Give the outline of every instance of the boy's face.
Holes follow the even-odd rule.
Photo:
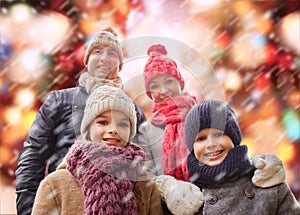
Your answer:
[[[130,121],[126,114],[120,111],[106,111],[101,114],[94,119],[89,128],[89,132],[90,138],[92,142],[98,142],[106,144],[108,146],[112,146],[125,147],[127,144],[129,140],[130,131],[131,127]]]
[[[88,72],[93,76],[105,79],[113,79],[117,77],[119,70],[120,61],[118,53],[116,49],[110,46],[105,46],[101,45],[101,46],[94,48],[89,56],[87,68],[88,68]]]
[[[222,130],[211,128],[207,128],[202,130],[198,133],[198,134],[195,139],[194,146],[194,152],[197,159],[198,160],[202,163],[209,166],[215,166],[220,164],[225,158],[229,152],[234,146],[234,145],[232,141],[229,136],[225,135]]]
[[[155,103],[156,103],[171,99],[173,97],[181,95],[182,92],[180,83],[177,79],[172,76],[168,75],[160,75],[155,78],[149,83],[149,88],[151,96]]]

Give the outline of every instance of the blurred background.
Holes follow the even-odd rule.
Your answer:
[[[0,103],[1,107],[0,116],[0,214],[16,214],[15,203],[15,171],[17,164],[17,158],[32,122],[40,106],[50,91],[75,86],[79,75],[84,68],[83,58],[87,43],[98,31],[107,26],[111,26],[116,29],[121,41],[142,36],[153,36],[170,38],[186,45],[199,53],[205,65],[194,71],[184,64],[192,59],[187,53],[181,52],[178,60],[187,81],[187,90],[196,95],[199,101],[213,96],[209,93],[215,90],[218,95],[227,101],[237,111],[244,138],[243,143],[249,146],[250,155],[274,153],[282,159],[287,173],[287,181],[296,198],[300,201],[300,47],[300,2],[296,0],[259,1],[255,0],[241,1],[203,0],[86,0],[25,0],[21,1],[7,0],[0,0]],[[143,107],[148,117],[153,103],[144,95],[141,79],[142,70],[147,58],[145,47],[144,54],[140,59],[126,61],[121,73],[126,92]],[[130,58],[130,50],[124,50],[125,58]]]

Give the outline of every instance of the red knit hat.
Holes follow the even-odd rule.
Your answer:
[[[149,88],[149,83],[155,78],[160,75],[170,75],[177,79],[180,82],[182,90],[184,87],[184,80],[181,75],[177,66],[176,62],[168,57],[166,47],[160,44],[156,44],[151,46],[150,46],[147,51],[149,58],[145,66],[144,71],[144,83],[148,97],[152,99]]]

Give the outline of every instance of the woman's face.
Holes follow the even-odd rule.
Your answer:
[[[155,78],[149,83],[149,88],[151,96],[155,103],[156,103],[171,99],[173,97],[174,97],[178,96],[182,94],[182,91],[180,83],[177,79],[172,76],[168,75],[160,75]]]
[[[116,49],[110,46],[103,46],[103,45],[93,49],[88,59],[88,66],[87,64],[88,71],[91,75],[97,77],[105,79],[113,79],[117,77],[119,70],[120,61],[118,53]]]
[[[131,130],[131,126],[130,121],[126,114],[120,111],[106,111],[101,114],[94,119],[89,128],[90,141],[94,142],[98,142],[106,144],[108,146],[112,146],[125,147],[129,141],[130,132]]]
[[[222,130],[211,128],[208,128],[201,130],[198,134],[195,139],[194,146],[194,152],[197,159],[202,163],[209,166],[215,166],[220,164],[226,157],[229,152],[234,146],[234,145],[232,141],[229,136],[225,135]]]

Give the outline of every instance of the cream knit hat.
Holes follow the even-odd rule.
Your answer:
[[[106,45],[114,47],[117,51],[119,56],[120,63],[119,68],[121,71],[123,64],[123,54],[120,43],[118,39],[118,36],[114,29],[110,27],[106,27],[108,28],[105,28],[101,31],[94,37],[93,38],[89,44],[86,50],[84,58],[84,65],[87,66],[89,57],[93,49],[98,46],[102,45]]]
[[[89,134],[88,130],[91,123],[97,116],[106,111],[113,110],[117,110],[122,112],[126,114],[129,118],[131,125],[130,141],[132,137],[134,137],[136,130],[136,120],[137,122],[136,115],[135,106],[132,100],[126,95],[124,91],[118,88],[113,87],[104,85],[97,88],[90,94],[87,100],[81,125],[81,135],[85,140],[89,140]]]

